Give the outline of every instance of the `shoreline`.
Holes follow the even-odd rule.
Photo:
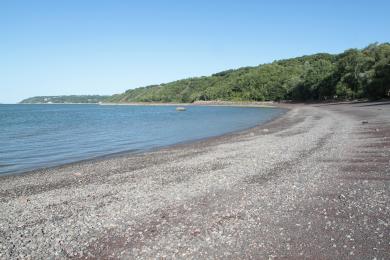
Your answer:
[[[91,105],[114,106],[220,106],[243,107],[278,107],[278,105],[284,103],[279,103],[272,101],[225,101],[215,100],[213,101],[196,101],[192,103],[165,102],[129,102],[113,103],[109,102],[89,103],[24,103],[2,104],[5,105]]]
[[[145,149],[132,149],[106,154],[84,159],[66,163],[61,163],[56,165],[44,167],[40,167],[35,169],[12,173],[0,174],[0,181],[4,178],[15,176],[19,176],[29,174],[39,174],[39,172],[54,170],[59,170],[66,167],[79,166],[85,163],[95,163],[104,160],[115,159],[115,158],[141,155],[150,152],[154,152],[159,150],[177,146],[181,146],[198,142],[202,142],[209,141],[213,139],[227,136],[240,134],[250,130],[251,129],[263,126],[284,116],[292,108],[285,106],[286,107],[281,107],[245,106],[241,106],[237,105],[231,107],[247,107],[270,108],[278,108],[286,110],[280,115],[267,121],[261,123],[257,123],[251,127],[218,135],[214,136],[206,137],[198,139],[189,140],[175,143],[169,145],[157,146],[153,148]],[[203,105],[206,106],[231,106],[229,105],[219,105]],[[166,102],[165,106],[170,106],[170,104]]]
[[[95,258],[161,258],[166,257],[187,258],[267,258],[271,257],[308,258],[389,258],[390,228],[387,222],[390,214],[389,166],[390,146],[390,106],[385,104],[368,103],[364,104],[336,104],[292,105],[288,113],[266,124],[229,135],[160,149],[140,155],[126,156],[43,171],[38,174],[30,174],[1,179],[0,194],[0,226],[3,236],[0,236],[0,258],[48,258],[52,257],[88,259]]]
[[[196,101],[192,103],[180,103],[172,102],[174,103],[146,102],[135,102],[113,103],[99,103],[99,105],[108,106],[220,106],[243,107],[278,107],[278,103],[271,101],[258,102],[252,101],[223,101],[216,100],[212,101]]]

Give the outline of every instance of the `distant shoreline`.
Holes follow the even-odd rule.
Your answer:
[[[135,102],[113,103],[109,102],[91,103],[15,103],[21,105],[91,105],[114,106],[222,106],[255,107],[278,107],[284,103],[279,103],[271,101],[258,102],[254,101],[224,101],[217,100],[213,101],[196,101],[192,103],[181,103],[175,102],[171,103],[167,102]]]
[[[221,101],[217,100],[215,101],[196,101],[192,103],[170,103],[148,102],[139,102],[117,103],[99,103],[99,105],[111,105],[138,106],[229,106],[252,107],[278,107],[279,104],[272,101],[262,102],[240,101],[234,102],[236,101]]]
[[[11,105],[97,105],[100,103],[15,103],[13,104],[8,104]]]

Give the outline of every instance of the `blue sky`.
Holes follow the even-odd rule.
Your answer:
[[[300,0],[252,1],[248,0],[224,1],[199,0],[193,1],[150,1],[92,0],[34,1],[0,0],[0,103],[12,103],[31,96],[41,95],[80,94],[110,94],[119,93],[131,88],[189,77],[207,75],[226,69],[255,65],[279,59],[321,52],[337,53],[352,47],[362,48],[372,42],[390,42],[390,1],[381,0],[359,1],[316,1]]]

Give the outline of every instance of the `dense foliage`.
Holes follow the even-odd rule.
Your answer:
[[[388,97],[390,89],[390,44],[373,44],[363,49],[350,49],[339,55],[323,54],[318,54],[279,61],[254,67],[248,67],[220,72],[207,77],[192,78],[180,80],[165,84],[148,86],[129,90],[122,94],[114,95],[106,100],[110,102],[193,102],[199,100],[224,100],[239,101],[243,100],[254,101],[277,100],[315,100],[369,98],[374,99]]]
[[[72,95],[68,96],[42,96],[32,97],[24,100],[20,102],[25,104],[50,103],[98,103],[103,101],[107,99],[109,96],[89,95]]]

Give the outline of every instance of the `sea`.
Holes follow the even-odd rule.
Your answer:
[[[101,105],[93,104],[19,104],[7,105],[1,104],[0,109],[0,175],[20,174],[34,170],[44,168],[121,153],[140,153],[180,143],[198,140],[246,129],[267,122],[285,113],[285,109],[273,108],[215,106],[186,106],[186,111],[177,111],[175,106],[162,105],[158,106]]]

